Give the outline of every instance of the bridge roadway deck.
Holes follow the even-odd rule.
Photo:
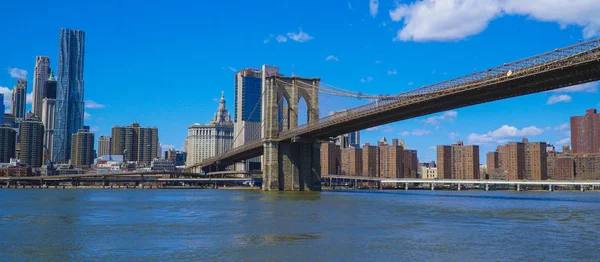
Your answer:
[[[388,178],[367,177],[353,176],[325,175],[321,179],[342,179],[347,180],[370,181],[385,183],[407,183],[438,184],[459,184],[463,185],[468,184],[478,184],[501,185],[591,185],[600,186],[600,180],[583,180],[579,181],[575,180],[482,180],[468,179],[464,180],[456,179],[432,179]]]
[[[295,137],[302,137],[318,139],[325,139],[343,134],[389,123],[463,107],[570,86],[600,80],[600,39],[597,39],[510,63],[490,69],[396,95],[390,98],[347,110],[343,113],[322,118],[317,121],[280,133],[276,141],[288,141]],[[188,168],[212,166],[216,163],[222,167],[242,160],[262,155],[264,141],[258,140],[233,149]]]

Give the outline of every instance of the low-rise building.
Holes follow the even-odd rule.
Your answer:
[[[151,163],[150,171],[174,171],[178,170],[176,168],[175,161],[174,161],[170,159],[154,159]]]
[[[437,179],[438,177],[437,168],[435,167],[422,167],[422,179]]]

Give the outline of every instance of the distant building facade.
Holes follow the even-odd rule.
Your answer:
[[[80,129],[77,133],[72,135],[71,162],[74,167],[79,168],[89,168],[94,162],[94,134],[90,133],[88,129]]]
[[[44,97],[44,91],[46,82],[50,76],[50,61],[49,57],[43,56],[36,56],[36,64],[34,70],[33,95],[32,93],[32,110],[34,114],[39,117],[42,117],[42,101]]]
[[[15,117],[15,122],[20,123],[25,119],[26,102],[27,90],[27,79],[18,79],[17,82],[12,91],[11,111],[11,115]]]
[[[393,139],[391,145],[387,145],[387,141],[384,137],[380,143],[379,148],[380,165],[379,167],[380,177],[389,178],[404,178],[404,151],[403,147],[399,145],[398,139]]]
[[[379,172],[380,154],[378,146],[373,146],[368,143],[364,143],[366,144],[362,147],[363,159],[363,176],[374,177],[379,177]]]
[[[9,163],[11,158],[15,158],[16,143],[16,139],[17,135],[15,130],[8,126],[0,125],[0,163]]]
[[[340,173],[341,152],[339,146],[332,142],[326,142],[321,144],[321,175],[336,175]]]
[[[31,167],[36,168],[42,166],[43,154],[43,149],[44,127],[42,121],[31,119],[33,120],[26,120],[21,123],[19,139],[20,149],[20,154],[19,159],[21,164],[29,165]]]
[[[45,128],[44,135],[44,152],[46,160],[51,160],[52,156],[54,141],[54,134],[55,114],[55,110],[56,100],[49,98],[42,98],[42,110],[41,114],[42,122]]]
[[[98,139],[98,156],[110,155],[112,152],[112,140],[110,136],[100,136]]]
[[[362,158],[363,156],[361,148],[350,147],[346,148],[341,148],[341,161],[340,165],[341,169],[341,175],[354,176],[362,176],[363,167]]]
[[[158,129],[154,127],[142,127],[137,123],[133,123],[129,126],[124,126],[122,127],[116,126],[112,128],[112,133],[111,137],[112,141],[112,155],[123,155],[126,161],[134,161],[142,164],[149,165],[152,160],[160,156],[158,134]]]
[[[584,116],[574,116],[570,118],[572,153],[600,153],[600,114],[597,113],[596,109],[587,109]]]
[[[444,179],[479,179],[480,175],[479,146],[475,145],[464,145],[462,141],[460,141],[450,146],[441,145],[437,146],[437,165],[438,177]]]
[[[232,147],[234,136],[234,124],[226,107],[226,102],[224,97],[224,93],[222,93],[219,106],[213,119],[206,125],[195,124],[188,127],[188,135],[186,140],[187,148],[187,154],[186,165],[189,166],[199,163],[206,159],[222,153],[228,150]]]
[[[176,166],[184,166],[186,161],[187,155],[187,153],[182,151],[173,149],[170,149],[164,152],[164,158],[172,160],[174,162]]]

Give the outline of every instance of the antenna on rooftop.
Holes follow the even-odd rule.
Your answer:
[[[294,75],[294,65],[292,65],[292,78]]]

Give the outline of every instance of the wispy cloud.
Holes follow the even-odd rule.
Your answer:
[[[275,39],[276,41],[280,43],[284,43],[287,42],[287,38],[286,37],[282,35],[278,35]]]
[[[448,138],[451,140],[457,140],[455,139],[461,135],[459,134],[454,132],[450,132],[449,134],[448,132]]]
[[[0,94],[3,94],[4,96],[4,106],[8,108],[10,108],[10,107],[12,100],[12,89],[10,89],[7,87],[0,86]],[[31,104],[32,102],[32,94],[30,93],[29,92],[26,96],[26,102],[27,104]]]
[[[414,82],[410,81],[409,83],[408,81],[408,86],[410,86],[414,85]]]
[[[412,131],[411,134],[415,136],[422,136],[431,134],[431,131],[423,129],[416,129]]]
[[[233,72],[237,72],[237,69],[230,66],[226,67],[231,71]]]
[[[93,109],[100,108],[104,108],[105,106],[104,104],[100,104],[94,101],[90,100],[86,100],[85,103],[85,108],[89,108]]]
[[[348,7],[351,11],[353,8],[353,7],[351,3],[349,1],[348,3]]]
[[[305,32],[300,28],[299,27],[299,32],[291,32],[287,33],[287,36],[291,39],[297,42],[302,42],[300,43],[306,42],[313,39],[314,38]]]
[[[339,62],[339,61],[338,57],[337,57],[333,55],[330,55],[324,60],[328,61],[332,61]]]
[[[392,70],[388,70],[388,73],[387,71],[388,76],[393,75],[397,75],[397,73],[398,73],[396,69],[395,68],[392,72]]]
[[[84,112],[84,119],[90,119],[91,118],[91,114],[90,114],[86,112]]]
[[[411,135],[410,134],[410,132],[408,131],[404,131],[399,134],[400,135],[404,137]]]
[[[369,10],[372,17],[376,17],[378,12],[379,2],[378,0],[370,0],[369,3]]]
[[[374,63],[377,64],[379,64],[383,62],[380,60],[375,60]]]
[[[20,78],[26,79],[27,77],[28,72],[26,70],[17,68],[8,68],[8,72],[12,78],[13,78],[22,79]]]
[[[100,131],[100,127],[98,126],[93,126],[90,128],[90,132],[95,133],[99,131]]]
[[[375,127],[367,128],[366,131],[376,131],[380,129],[380,127],[378,126]]]
[[[365,78],[361,78],[360,81],[361,82],[363,83],[372,81],[373,79],[373,78],[369,76]]]
[[[434,125],[436,125],[440,123],[445,121],[452,122],[455,120],[458,114],[456,111],[448,111],[446,112],[445,112],[440,115],[428,117],[428,118],[424,120],[424,123]]]
[[[548,98],[547,104],[549,105],[558,103],[562,102],[567,103],[572,101],[572,97],[569,95],[564,94],[560,95],[552,95],[552,96]]]
[[[555,146],[561,147],[565,145],[567,145],[571,143],[571,139],[572,138],[569,137],[565,138],[555,142]]]

